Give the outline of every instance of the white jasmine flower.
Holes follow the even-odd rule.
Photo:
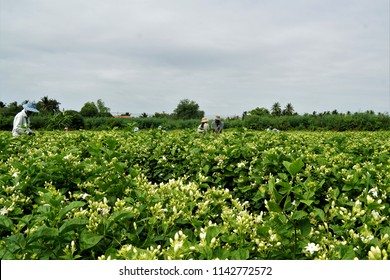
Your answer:
[[[377,211],[373,210],[372,209],[371,213],[374,219],[374,220],[378,221],[381,217],[379,213]]]
[[[294,200],[291,204],[294,206],[296,206],[296,201]]]
[[[174,250],[175,254],[183,245],[183,243],[181,240],[180,242],[176,242],[174,246]]]
[[[8,209],[5,207],[3,207],[0,211],[0,215],[6,215],[8,213]]]
[[[311,254],[313,254],[320,249],[318,247],[315,243],[308,243],[308,244],[305,248],[305,250]]]
[[[378,197],[378,193],[377,188],[373,188],[369,190],[368,193],[371,193],[374,197]]]
[[[102,215],[106,215],[109,214],[110,210],[106,208],[102,208],[104,209],[101,209]]]
[[[251,204],[247,201],[245,201],[242,205],[244,208],[245,206]]]
[[[366,200],[367,198],[367,203],[370,204],[375,202],[375,200],[369,195],[368,194]]]

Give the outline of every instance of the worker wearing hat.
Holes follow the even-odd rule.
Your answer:
[[[35,135],[35,133],[29,128],[30,124],[30,120],[29,118],[33,112],[39,112],[36,107],[35,101],[34,103],[30,101],[23,105],[23,110],[21,111],[15,116],[13,124],[13,128],[12,132],[13,136],[18,136],[26,134],[29,135]]]
[[[211,125],[213,129],[214,134],[215,133],[222,133],[222,130],[224,126],[224,122],[221,120],[220,116],[216,116],[214,120]]]
[[[205,117],[204,116],[201,120],[201,124],[198,127],[197,131],[200,133],[207,133],[209,130],[208,119]]]

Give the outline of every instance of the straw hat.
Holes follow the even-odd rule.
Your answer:
[[[204,116],[201,120],[202,124],[204,122],[207,122],[209,120],[205,117]]]
[[[215,119],[216,120],[221,120],[220,116],[216,116]]]
[[[34,101],[29,101],[29,102],[23,105],[23,108],[28,111],[33,112],[39,112],[39,110],[37,110],[36,105]]]

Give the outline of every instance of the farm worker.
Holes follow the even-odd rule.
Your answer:
[[[23,105],[23,110],[21,111],[15,116],[13,124],[13,128],[12,132],[13,136],[19,136],[25,134],[34,136],[35,134],[34,132],[30,130],[29,125],[30,127],[30,120],[29,118],[33,112],[39,112],[36,107],[36,106],[35,102],[30,102],[30,101]]]
[[[168,132],[169,130],[169,128],[168,127],[164,127],[160,125],[159,127],[158,125],[158,129],[162,132],[160,133],[163,133],[163,131]]]
[[[213,121],[211,125],[213,129],[213,132],[216,133],[222,133],[222,130],[224,126],[224,122],[222,121],[221,120],[220,116],[216,116],[214,121]]]
[[[197,131],[197,132],[201,133],[205,133],[208,132],[209,128],[210,128],[208,124],[208,119],[205,117],[204,116],[201,120],[201,124],[198,126]]]

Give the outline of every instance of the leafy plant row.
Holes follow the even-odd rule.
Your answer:
[[[333,132],[319,133],[315,132],[273,133],[249,131],[242,129],[219,134],[200,135],[190,131],[142,131],[138,133],[123,131],[41,133],[35,138],[11,138],[9,134],[0,133],[0,259],[355,259],[387,259],[390,248],[390,228],[388,224],[390,180],[389,132]]]
[[[377,114],[366,112],[367,113],[342,114],[294,115],[290,116],[248,115],[242,118],[237,117],[229,118],[224,120],[226,129],[233,129],[243,128],[259,130],[265,130],[268,128],[276,128],[280,130],[287,131],[295,130],[302,131],[367,131],[390,130],[390,116],[387,114]],[[141,129],[147,129],[156,128],[160,126],[166,127],[171,130],[182,129],[194,129],[199,125],[200,119],[179,119],[159,117],[151,117],[124,119],[124,118],[100,117],[84,117],[78,112],[70,110],[55,114],[39,114],[31,116],[31,123],[33,128],[37,130],[63,130],[66,126],[70,129],[105,130],[110,130],[114,128],[122,129],[126,130],[133,126],[137,126]],[[0,130],[7,130],[11,132],[14,116],[1,116],[0,112]]]

